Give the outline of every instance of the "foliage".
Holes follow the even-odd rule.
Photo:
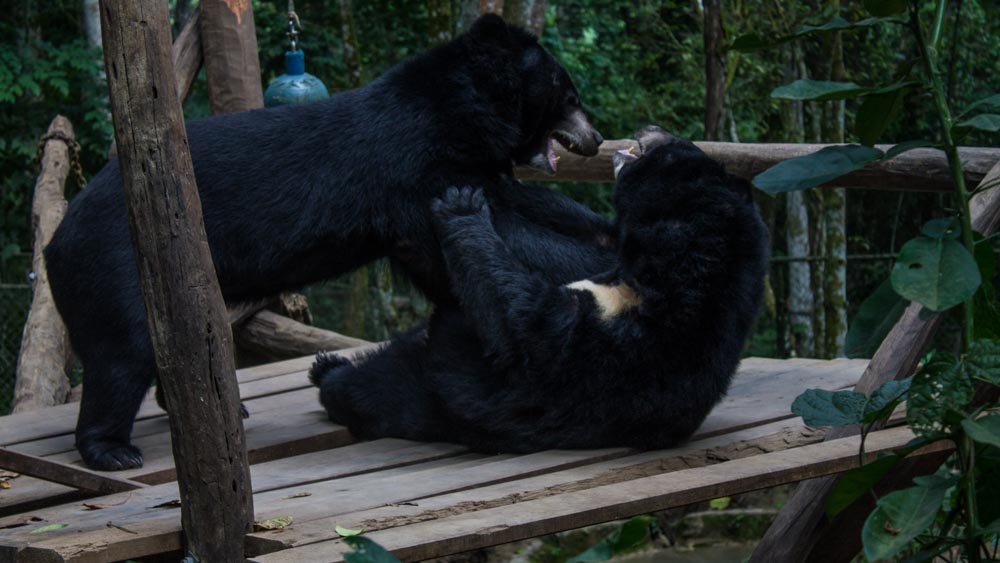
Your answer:
[[[975,405],[975,384],[996,385],[1000,382],[1000,340],[975,339],[975,295],[982,293],[983,278],[990,280],[995,272],[995,258],[989,247],[978,253],[975,245],[984,241],[971,227],[969,197],[955,143],[973,129],[989,132],[1000,130],[1000,115],[982,112],[958,122],[961,116],[993,109],[999,98],[993,94],[953,117],[943,82],[939,46],[946,0],[930,3],[931,14],[920,13],[925,4],[912,0],[869,0],[864,4],[873,17],[906,15],[915,49],[900,66],[892,82],[883,87],[865,88],[854,83],[801,80],[774,90],[772,96],[792,100],[820,100],[866,97],[857,115],[869,119],[880,113],[874,124],[856,123],[863,144],[834,146],[775,166],[756,177],[754,184],[770,193],[811,188],[861,168],[864,164],[932,143],[918,140],[900,144],[884,155],[872,146],[899,111],[899,92],[912,88],[926,91],[933,100],[940,146],[947,156],[954,183],[954,204],[948,216],[925,223],[920,235],[904,244],[891,274],[891,294],[884,284],[865,305],[864,326],[855,332],[855,341],[870,342],[873,337],[856,334],[862,330],[881,333],[885,326],[875,321],[879,312],[898,309],[897,295],[939,314],[962,304],[963,354],[957,357],[938,352],[911,380],[890,381],[869,396],[853,391],[808,390],[793,401],[792,410],[810,425],[861,425],[861,466],[845,475],[828,499],[827,511],[831,518],[872,488],[897,462],[918,447],[943,438],[958,444],[956,471],[943,467],[938,475],[915,479],[915,486],[882,496],[866,521],[861,537],[868,560],[891,559],[906,551],[916,551],[927,558],[957,544],[969,561],[981,561],[981,544],[988,535],[981,526],[979,504],[990,502],[977,487],[977,463],[985,463],[983,447],[1000,447],[1000,415],[980,415],[997,404]],[[864,438],[873,427],[886,421],[906,393],[907,421],[918,438],[907,448],[865,464]],[[872,25],[872,17],[850,26],[837,17],[828,24],[769,41],[757,35],[736,40],[735,44],[749,50],[832,28],[847,30]],[[951,492],[952,502],[946,507],[945,498]]]

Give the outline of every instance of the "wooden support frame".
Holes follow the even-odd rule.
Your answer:
[[[0,447],[0,467],[13,471],[55,483],[72,487],[91,493],[102,494],[109,494],[128,491],[146,487],[146,484],[114,476],[114,474],[97,472],[86,468],[23,453]]]
[[[198,561],[242,561],[243,534],[250,529],[253,511],[248,463],[232,354],[232,337],[207,240],[187,139],[171,55],[169,17],[166,4],[109,0],[100,1],[104,50],[115,133],[129,222],[159,378],[170,414],[171,440],[178,477],[188,552]]]

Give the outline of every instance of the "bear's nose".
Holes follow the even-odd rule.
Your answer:
[[[595,129],[594,131],[593,129],[593,137],[596,145],[599,145],[603,143],[604,139],[602,135]]]

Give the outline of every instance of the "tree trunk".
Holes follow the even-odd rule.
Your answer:
[[[180,492],[182,521],[188,553],[197,561],[243,561],[243,535],[250,530],[253,517],[251,487],[232,351],[232,338],[202,219],[202,212],[171,60],[169,16],[166,3],[133,2],[126,0],[101,0],[101,15],[108,82],[128,217],[160,385],[164,390]]]
[[[202,0],[199,4],[201,14],[200,27],[210,106],[213,114],[233,113],[263,107],[263,92],[252,6],[250,0]]]
[[[826,357],[843,357],[847,329],[846,256],[846,190],[840,187],[822,191],[825,236],[824,263],[824,300],[825,325],[823,333],[825,340],[824,348]],[[845,143],[845,100],[826,102],[825,138],[827,142]],[[841,32],[835,32],[830,35],[830,81],[846,81]],[[841,0],[828,0],[827,5],[833,13],[838,13]]]
[[[704,0],[703,13],[704,17],[703,36],[706,83],[706,104],[704,126],[705,130],[704,137],[706,141],[720,141],[724,112],[724,106],[726,74],[725,52],[723,48],[725,40],[722,18],[721,0]]]
[[[65,370],[71,349],[66,328],[55,306],[48,283],[46,267],[42,253],[65,214],[67,203],[64,197],[64,185],[70,170],[72,154],[66,141],[58,137],[50,137],[44,146],[40,174],[36,184],[32,206],[33,252],[32,267],[35,277],[33,283],[33,298],[23,332],[17,366],[12,412],[19,413],[65,403],[70,391],[70,385]],[[58,135],[73,141],[73,127],[65,117],[57,116],[48,129],[48,136]]]
[[[794,261],[788,263],[788,295],[789,327],[791,348],[799,356],[811,356],[815,350],[812,324],[813,298],[809,263],[805,261]],[[793,257],[809,256],[809,221],[805,195],[802,191],[794,191],[786,194],[786,206],[785,233],[788,256]],[[804,124],[803,105],[800,101],[784,102],[782,109],[782,123],[786,140],[790,142],[802,142],[804,138]],[[785,70],[785,83],[790,82],[799,77],[799,54],[794,46],[786,49],[788,60]]]
[[[358,42],[353,12],[352,0],[340,0],[339,5],[340,10],[341,32],[344,50],[344,59],[350,74],[350,82],[352,87],[358,87],[362,85],[362,69]]]
[[[504,19],[509,23],[514,24],[530,31],[537,36],[540,37],[544,31],[547,0],[507,0],[503,3],[502,10]]]
[[[101,30],[99,8],[99,0],[83,0],[83,15],[84,27],[87,39],[87,42],[90,47],[100,47],[101,43]]]

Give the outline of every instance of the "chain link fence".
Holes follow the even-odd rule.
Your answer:
[[[0,284],[0,416],[9,413],[13,396],[17,361],[21,342],[23,327],[29,310],[32,297],[32,289],[30,285],[8,284]]]

